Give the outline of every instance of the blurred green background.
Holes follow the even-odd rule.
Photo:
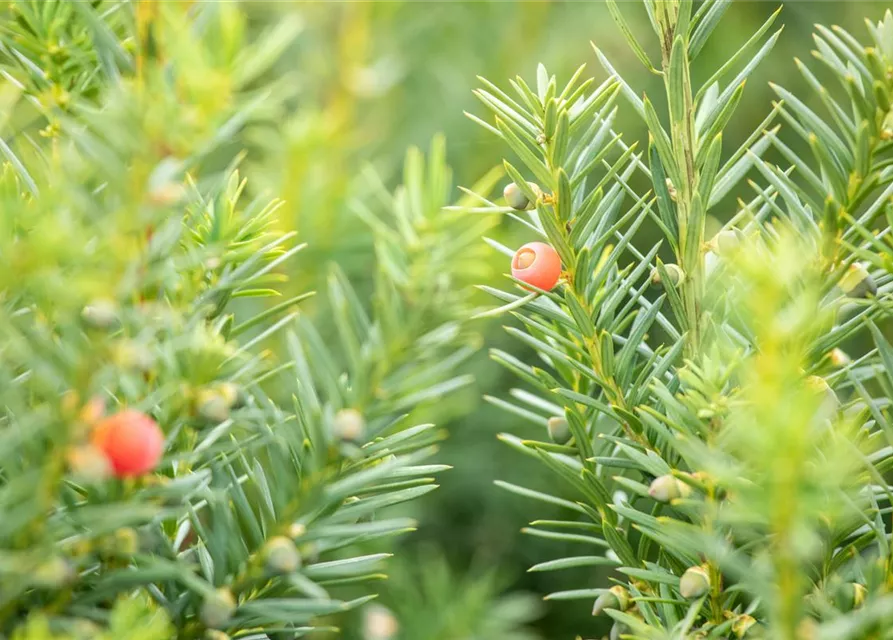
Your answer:
[[[319,289],[329,261],[338,262],[362,291],[368,284],[373,256],[370,234],[349,209],[349,199],[362,196],[359,179],[362,168],[371,163],[392,187],[399,181],[401,161],[408,145],[426,147],[434,133],[445,132],[456,183],[466,186],[501,160],[504,150],[497,139],[465,117],[463,111],[482,113],[472,94],[479,74],[501,86],[518,73],[531,80],[540,61],[562,82],[582,63],[587,63],[586,76],[605,79],[589,43],[594,40],[631,85],[661,103],[662,85],[631,55],[602,2],[274,2],[245,3],[258,38],[285,19],[301,20],[302,32],[274,72],[298,89],[276,126],[253,129],[245,165],[253,187],[280,195],[288,201],[282,224],[297,230],[310,249],[303,253],[290,285],[300,290]],[[532,518],[549,518],[548,510],[494,487],[493,479],[522,480],[529,486],[548,482],[540,468],[498,442],[495,435],[506,430],[522,436],[542,435],[482,400],[483,395],[503,396],[517,383],[482,352],[470,366],[478,383],[437,408],[435,417],[451,434],[439,458],[455,467],[441,478],[441,489],[409,508],[422,524],[418,532],[401,540],[381,602],[393,611],[399,630],[376,608],[350,617],[343,631],[350,639],[452,640],[599,637],[606,631],[584,601],[542,603],[541,596],[568,583],[563,573],[526,574],[529,565],[577,552],[555,543],[523,536],[519,530]],[[767,115],[773,97],[766,82],[770,79],[804,96],[805,83],[793,64],[793,57],[809,58],[814,23],[837,24],[861,36],[864,18],[879,19],[888,2],[788,2],[779,20],[786,28],[771,58],[750,80],[727,145],[739,144]],[[701,82],[758,28],[779,2],[735,2],[697,62]],[[620,4],[639,39],[653,46],[653,33],[638,2],[624,2]],[[478,323],[487,344],[519,354],[520,346],[508,339],[497,320]],[[502,223],[496,237],[511,247],[530,239],[521,230]],[[625,141],[642,140],[643,127],[633,119],[620,117]],[[605,587],[606,577],[591,569],[573,582]],[[491,271],[495,282],[508,266],[494,253]],[[323,301],[309,313],[326,314]]]

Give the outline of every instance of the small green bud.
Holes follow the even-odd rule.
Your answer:
[[[671,263],[663,265],[666,272],[672,285],[677,287],[684,282],[684,273],[678,265]],[[650,279],[651,285],[655,287],[659,286],[662,282],[661,274],[656,267],[651,272]]]
[[[744,234],[735,227],[721,231],[716,235],[711,243],[712,247],[719,256],[729,256],[739,249],[744,239]]]
[[[528,198],[518,185],[512,182],[505,187],[503,194],[508,205],[516,210],[529,210],[535,208],[535,203]],[[528,182],[528,186],[538,197],[541,193],[539,186],[532,182]]]
[[[570,441],[572,435],[566,418],[558,416],[553,416],[548,419],[547,427],[549,436],[553,443],[563,445]]]
[[[838,284],[839,289],[849,298],[858,299],[876,295],[878,290],[875,281],[865,267],[857,263],[853,263]]]
[[[709,575],[703,567],[699,566],[694,566],[686,570],[680,579],[679,591],[683,598],[690,599],[698,598],[704,595],[709,591],[711,587]]]
[[[656,502],[668,503],[676,499],[687,497],[691,492],[691,487],[677,478],[670,474],[667,474],[654,479],[649,487],[649,494]]]
[[[593,605],[592,612],[592,616],[598,616],[606,609],[617,609],[619,605],[619,602],[616,596],[609,590],[597,597]]]
[[[228,588],[220,588],[206,596],[201,608],[200,615],[201,622],[207,627],[214,629],[219,629],[227,626],[237,606],[235,598],[232,593]]]
[[[839,348],[834,348],[829,354],[829,359],[832,365],[836,367],[844,367],[850,364],[853,361],[849,355]]]
[[[285,574],[292,573],[301,567],[301,557],[293,541],[287,537],[281,536],[275,536],[267,541],[264,546],[262,554],[265,566],[270,573],[275,574]]]
[[[207,629],[204,634],[204,640],[231,640],[231,637],[226,633],[222,631],[214,629]]]
[[[592,610],[592,616],[600,615],[606,609],[616,609],[621,611],[625,611],[629,608],[630,602],[630,594],[624,587],[616,585],[607,591],[601,594],[595,601]]]
[[[736,617],[732,626],[732,631],[736,638],[740,639],[745,637],[752,626],[756,625],[756,621],[751,615],[743,614]]]
[[[117,306],[114,301],[106,299],[98,299],[85,306],[82,312],[82,318],[87,325],[96,329],[109,329],[117,322],[118,316],[118,311]]]
[[[355,409],[349,408],[340,410],[336,413],[333,419],[333,433],[338,439],[346,441],[356,441],[361,439],[365,431],[365,421],[363,415]]]

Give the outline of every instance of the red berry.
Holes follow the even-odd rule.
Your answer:
[[[140,412],[133,410],[126,410],[108,417],[99,422],[94,429],[92,439],[94,446],[103,452],[108,459],[116,476],[121,477],[142,475],[154,469],[162,457],[164,445],[164,437],[160,428],[151,418]]]
[[[539,242],[532,242],[522,246],[514,255],[511,265],[513,277],[526,283],[547,291],[552,289],[558,282],[561,272],[561,260],[553,247],[545,243]]]

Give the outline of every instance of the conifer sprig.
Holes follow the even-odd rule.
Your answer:
[[[658,63],[630,28],[617,2],[607,6],[638,60],[665,82],[667,111],[660,114],[647,94],[641,98],[597,47],[596,55],[610,77],[597,89],[578,72],[563,90],[541,65],[533,91],[521,77],[510,82],[514,96],[490,83],[476,93],[495,118],[471,117],[505,141],[524,169],[505,162],[508,176],[536,209],[491,203],[477,212],[508,215],[555,248],[563,264],[562,280],[553,290],[490,291],[504,304],[487,315],[510,312],[523,326],[507,330],[538,354],[534,364],[495,350],[492,355],[536,391],[519,389],[495,404],[547,431],[551,440],[499,436],[514,448],[543,462],[563,484],[546,490],[499,483],[518,495],[564,509],[565,518],[531,526],[526,533],[581,545],[581,555],[542,563],[535,570],[606,565],[616,567],[615,586],[597,584],[551,594],[547,599],[595,599],[594,615],[606,611],[613,619],[612,637],[866,637],[890,615],[888,523],[890,489],[883,475],[891,461],[888,440],[889,345],[873,323],[889,316],[889,222],[889,125],[891,89],[889,38],[893,14],[868,27],[872,38],[867,47],[841,29],[817,27],[816,55],[841,90],[828,89],[803,64],[797,63],[829,114],[827,123],[795,95],[774,86],[781,99],[740,149],[723,150],[723,132],[732,126],[746,80],[779,38],[775,12],[700,88],[692,84],[692,65],[731,2],[719,1],[643,1],[657,40]],[[613,100],[622,95],[648,128],[647,153],[639,152],[614,132]],[[714,239],[705,238],[706,218],[747,180],[755,195],[739,197],[737,210]],[[637,232],[646,223],[661,229],[667,247],[636,248]],[[857,335],[872,336],[877,347],[850,359],[840,347]],[[635,172],[645,173],[652,190],[640,194],[630,185]],[[645,293],[650,280],[664,291],[655,299]],[[815,156],[807,161],[794,150],[804,143]],[[509,257],[515,251],[489,242]]]

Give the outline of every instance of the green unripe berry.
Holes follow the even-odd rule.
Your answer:
[[[717,254],[721,256],[729,256],[739,249],[744,239],[744,234],[735,227],[719,232],[714,238],[712,242],[713,247]]]
[[[834,348],[829,354],[829,359],[832,365],[836,367],[844,367],[852,363],[852,359],[848,354],[839,348]]]
[[[678,265],[671,263],[664,265],[664,269],[671,283],[674,287],[678,287],[684,280],[684,273]],[[657,287],[663,282],[659,270],[655,267],[651,272],[650,281],[652,286]]]
[[[649,487],[648,493],[656,502],[668,503],[676,499],[687,497],[691,492],[690,486],[672,475],[667,474],[654,479]]]
[[[276,536],[267,541],[264,546],[262,554],[265,566],[270,573],[277,574],[285,574],[292,573],[301,567],[301,557],[293,541],[285,536]]]
[[[215,591],[207,595],[202,605],[200,612],[200,621],[207,627],[214,629],[218,629],[223,628],[228,625],[237,606],[235,598],[232,593],[228,588],[220,588]]]
[[[555,443],[563,445],[570,441],[572,435],[567,420],[563,417],[556,416],[548,418],[547,428],[550,439]]]
[[[347,408],[339,411],[335,414],[332,425],[334,435],[339,439],[345,441],[356,441],[361,439],[365,432],[365,421],[363,415],[355,409]]]
[[[513,182],[505,186],[503,194],[508,205],[516,210],[529,210],[535,208],[535,202],[530,200],[517,184]],[[541,192],[539,187],[535,183],[527,182],[528,186],[538,197]]]
[[[679,590],[680,594],[683,598],[690,599],[698,598],[706,594],[711,588],[710,578],[706,570],[700,566],[694,566],[686,570],[680,579]]]
[[[592,611],[592,615],[596,616],[600,614],[606,609],[616,609],[622,611],[626,611],[629,607],[631,601],[629,592],[623,586],[615,585],[606,592],[602,594],[595,600]]]
[[[856,263],[851,265],[847,273],[843,276],[838,284],[839,288],[847,297],[857,299],[876,295],[878,290],[875,282],[871,275],[862,265]]]

